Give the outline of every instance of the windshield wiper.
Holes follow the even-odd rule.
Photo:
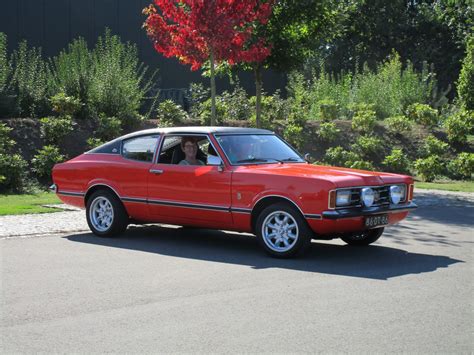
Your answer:
[[[288,157],[290,158],[282,159],[283,162],[288,161],[300,161],[300,159],[292,157]]]
[[[246,159],[240,160],[238,160],[237,163],[257,162],[266,162],[270,160],[276,161],[280,163],[284,162],[283,161],[273,158],[266,158],[255,157]]]

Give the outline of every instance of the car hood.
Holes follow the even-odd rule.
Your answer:
[[[371,186],[375,186],[392,183],[411,183],[412,179],[408,176],[396,174],[361,170],[329,166],[315,165],[303,163],[287,163],[283,164],[272,164],[250,165],[238,167],[240,171],[269,174],[274,175],[280,175],[296,177],[304,177],[324,180],[332,183],[337,187]]]

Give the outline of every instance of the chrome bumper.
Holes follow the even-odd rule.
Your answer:
[[[417,206],[414,202],[410,202],[409,204],[382,206],[366,208],[356,208],[334,210],[326,211],[322,212],[323,219],[330,219],[335,220],[345,218],[349,218],[366,216],[378,214],[387,213],[404,212],[413,210],[417,208]]]

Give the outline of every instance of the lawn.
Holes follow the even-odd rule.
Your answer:
[[[0,195],[0,215],[13,215],[33,213],[47,213],[61,211],[57,209],[43,207],[40,205],[49,204],[60,204],[61,202],[57,196],[53,193],[47,192],[36,194],[12,195]]]
[[[416,182],[415,185],[416,188],[425,189],[432,189],[452,191],[469,192],[474,192],[474,181],[442,181],[438,182]]]

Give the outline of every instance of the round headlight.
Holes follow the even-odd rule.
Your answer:
[[[369,188],[363,188],[361,192],[361,199],[363,202],[365,206],[369,207],[373,205],[375,197],[375,193],[374,193],[373,189]]]
[[[404,194],[402,189],[401,186],[397,185],[395,185],[390,187],[390,199],[393,204],[398,204],[404,198]]]

